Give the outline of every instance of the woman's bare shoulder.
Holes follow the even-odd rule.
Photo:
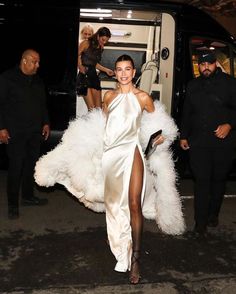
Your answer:
[[[140,99],[145,99],[149,97],[149,94],[147,92],[140,90],[142,89],[136,88],[133,93]]]
[[[83,40],[79,45],[79,49],[82,50],[87,49],[89,46],[89,41],[87,40]]]
[[[114,90],[109,90],[107,91],[106,91],[104,95],[104,99],[109,99],[113,97],[115,95],[116,91]]]
[[[150,112],[154,111],[154,107],[152,98],[151,97],[147,92],[143,91],[138,88],[134,91],[134,93],[136,96],[140,104],[142,109],[145,109]]]
[[[116,90],[109,90],[105,93],[104,98],[104,100],[103,98],[105,104],[108,105],[109,105],[114,98],[118,95],[118,91]]]

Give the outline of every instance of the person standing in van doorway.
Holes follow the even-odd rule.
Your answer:
[[[94,30],[92,26],[92,24],[91,26],[88,22],[87,24],[85,24],[82,28],[80,32],[79,45],[85,40],[87,40],[94,34]],[[78,50],[78,54],[79,56],[79,52]],[[78,49],[79,51],[79,46]]]
[[[76,114],[77,116],[81,116],[87,113],[88,109],[83,97],[84,95],[83,91],[78,91],[78,90],[77,86],[80,81],[77,79],[76,84],[77,99],[76,104]],[[82,27],[82,28],[80,32],[80,36],[78,44],[78,57],[79,55],[79,45],[85,40],[86,40],[94,34],[94,30],[92,25],[88,23]],[[78,78],[80,77],[79,72],[79,68],[77,68],[77,78]],[[84,90],[85,94],[87,92],[87,88],[85,86]],[[97,69],[97,75],[99,71]]]
[[[236,141],[235,137],[236,117],[236,79],[227,74],[222,72],[221,68],[217,67],[215,53],[207,50],[198,56],[198,65],[200,76],[190,82],[187,88],[186,99],[184,105],[180,136],[180,145],[184,151],[189,149],[190,164],[194,178],[194,210],[195,226],[194,231],[197,236],[205,236],[208,227],[214,227],[218,226],[218,218],[224,195],[227,176],[232,164],[234,149]]]
[[[91,24],[87,23],[88,24],[85,24],[82,28],[80,32],[80,39],[79,43],[85,40],[87,40],[94,34],[94,30]]]
[[[77,83],[79,83],[86,80],[87,88],[87,93],[84,97],[88,110],[90,110],[97,107],[101,108],[102,104],[101,93],[101,87],[99,78],[97,74],[96,69],[105,72],[109,76],[113,76],[114,74],[113,70],[107,68],[99,64],[104,46],[107,43],[111,36],[110,30],[106,27],[102,27],[87,40],[85,40],[81,43],[79,47],[78,66],[79,74]]]
[[[34,182],[33,177],[35,164],[39,156],[40,148],[40,144],[43,136],[46,141],[50,132],[48,115],[46,107],[46,94],[44,85],[37,73],[39,66],[40,58],[39,53],[32,49],[28,49],[23,52],[20,62],[20,65],[8,70],[0,75],[0,142],[5,143],[9,162],[7,182],[8,210],[8,215],[9,219],[15,219],[19,217],[19,194],[21,186],[22,205],[26,206],[37,205],[43,205],[47,203],[47,199],[41,199],[34,196]]]

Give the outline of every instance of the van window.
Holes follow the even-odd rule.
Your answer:
[[[217,66],[221,68],[223,72],[225,72],[229,74],[231,74],[230,65],[230,50],[229,46],[225,43],[221,41],[218,41],[201,37],[193,37],[190,41],[190,52],[192,52],[192,65],[194,78],[199,76],[198,65],[197,57],[199,53],[204,50],[214,50],[215,53],[217,58]]]

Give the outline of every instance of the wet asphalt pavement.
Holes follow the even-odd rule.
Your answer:
[[[209,229],[207,237],[203,239],[196,239],[191,232],[193,227],[192,212],[192,199],[184,199],[183,204],[187,227],[186,233],[181,236],[170,236],[162,234],[158,229],[154,221],[145,220],[141,264],[142,279],[139,285],[128,285],[128,273],[118,273],[114,271],[115,261],[107,243],[105,220],[105,215],[95,213],[87,209],[65,191],[62,187],[58,186],[51,189],[36,189],[36,195],[40,197],[46,197],[49,201],[48,205],[41,207],[20,207],[20,218],[16,220],[8,220],[5,189],[6,171],[0,171],[0,281],[0,293],[46,293],[140,293],[182,294],[195,293],[231,294],[236,293],[236,198],[225,198],[223,205],[220,220],[220,225],[216,228]],[[180,189],[182,195],[191,195],[192,191],[191,181],[181,182]],[[236,186],[233,181],[228,187],[228,194],[236,194]]]

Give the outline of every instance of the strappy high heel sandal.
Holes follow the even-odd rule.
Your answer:
[[[133,284],[138,284],[140,281],[141,277],[139,271],[139,264],[140,254],[140,250],[134,250],[132,254],[131,261],[131,268],[129,278],[130,283]],[[134,269],[135,265],[137,266],[137,269]]]

